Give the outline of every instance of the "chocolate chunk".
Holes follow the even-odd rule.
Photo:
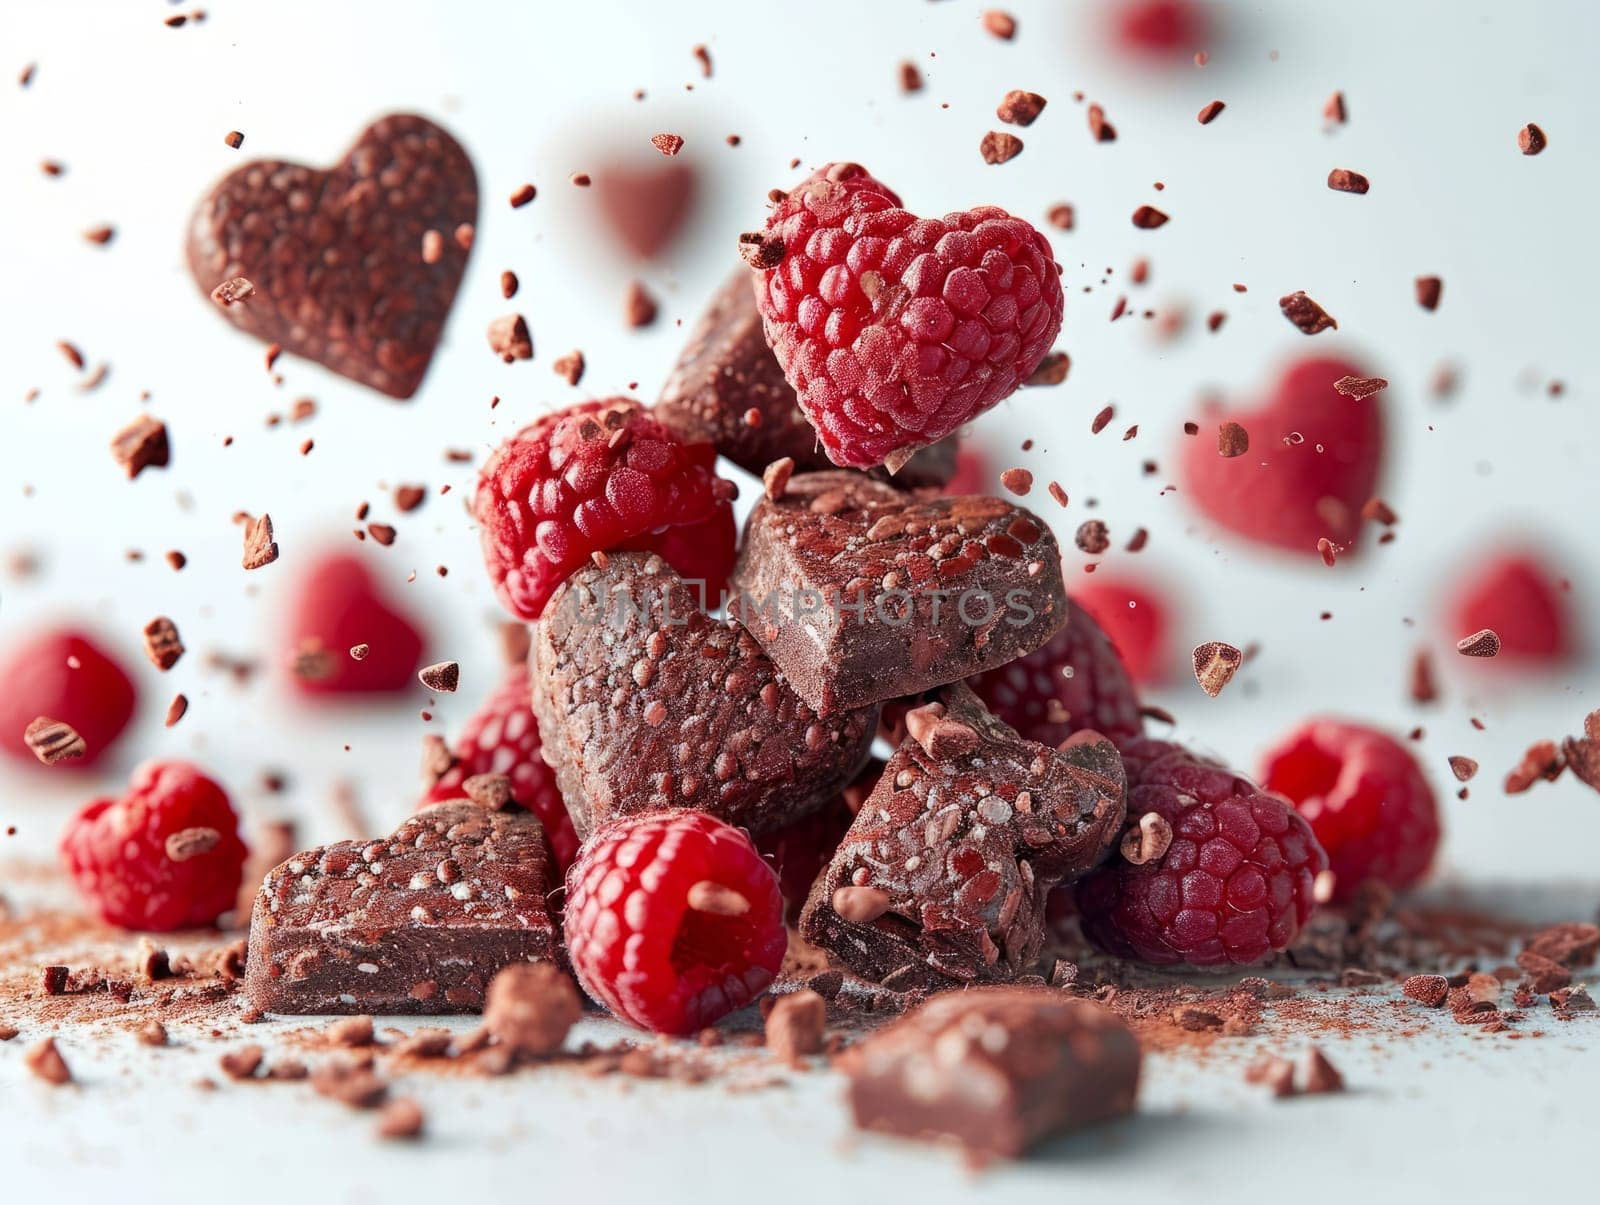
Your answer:
[[[782,827],[821,807],[846,785],[866,762],[878,719],[876,706],[840,712],[825,721],[801,700],[753,638],[731,621],[713,619],[700,610],[695,591],[655,555],[613,552],[603,566],[584,566],[556,591],[532,634],[533,704],[544,749],[580,838],[608,818],[670,807],[697,808],[757,834]]]
[[[972,1157],[1016,1157],[1042,1139],[1132,1112],[1137,1092],[1141,1057],[1138,1042],[1122,1020],[1097,1004],[1069,999],[1049,988],[982,988],[941,995],[866,1040],[846,1057],[850,1102],[857,1127],[913,1138],[957,1140]]]
[[[1304,334],[1313,335],[1327,329],[1337,329],[1337,321],[1303,291],[1297,291],[1279,299],[1280,308],[1286,318]]]
[[[520,811],[491,813],[463,799],[422,808],[384,840],[340,842],[295,855],[267,874],[254,906],[244,987],[252,1004],[265,1011],[283,1013],[447,1013],[480,1011],[489,981],[504,965],[553,959],[558,942],[545,900],[552,885],[544,833],[536,818]]]
[[[1047,105],[1046,98],[1036,93],[1024,90],[1011,90],[1005,95],[997,108],[996,113],[1001,121],[1026,127],[1032,124]]]
[[[1531,156],[1541,153],[1547,145],[1547,138],[1541,127],[1533,123],[1528,123],[1519,130],[1517,138],[1519,150],[1525,155]]]
[[[581,1017],[582,1005],[578,990],[569,977],[551,964],[513,964],[500,971],[490,983],[484,1014],[484,1026],[502,1046],[522,1054],[541,1056],[560,1050],[570,1029]]]
[[[1003,164],[1019,155],[1024,148],[1023,140],[1009,133],[991,130],[984,134],[980,142],[980,156],[986,164],[993,165]]]
[[[1201,644],[1193,650],[1193,668],[1196,679],[1207,695],[1215,698],[1232,678],[1243,661],[1243,653],[1237,647],[1221,642],[1212,641]]]
[[[29,723],[23,733],[24,742],[42,764],[51,765],[66,759],[82,758],[87,750],[86,741],[70,724],[43,716],[39,716]]]
[[[764,335],[749,271],[740,268],[721,286],[700,318],[651,413],[687,443],[713,443],[719,454],[757,476],[768,464],[789,456],[799,473],[833,469]],[[954,476],[956,443],[954,435],[919,451],[892,477],[893,484],[905,488],[942,485]],[[874,475],[887,476],[881,468]]]
[[[164,423],[147,415],[141,415],[117,433],[111,444],[111,450],[115,459],[123,468],[130,480],[138,476],[143,469],[150,467],[166,467],[170,461],[170,445],[167,429]]]
[[[1582,922],[1565,922],[1542,930],[1530,937],[1525,949],[1570,968],[1581,968],[1593,963],[1600,954],[1600,927]]]
[[[797,1065],[803,1057],[821,1052],[826,1024],[826,1002],[821,994],[809,989],[802,989],[776,998],[765,1022],[766,1045],[774,1058]]]
[[[990,496],[914,499],[858,474],[836,471],[793,476],[781,500],[761,500],[750,515],[731,583],[741,596],[730,607],[777,663],[799,694],[822,714],[917,693],[1012,661],[1046,642],[1067,620],[1058,546],[1047,526],[1029,511]]]
[[[962,730],[968,739],[936,742],[937,726],[920,741],[913,732],[895,752],[827,868],[815,883],[801,918],[800,933],[860,976],[899,990],[934,990],[980,982],[1006,981],[1036,970],[1045,939],[1045,900],[1051,888],[1092,868],[1119,837],[1124,815],[1125,779],[1121,759],[1111,742],[1094,731],[1075,734],[1059,750],[1024,739],[989,713],[964,683],[941,691],[943,709],[937,723]],[[866,892],[878,893],[875,909],[855,907]]]
[[[417,252],[426,231],[454,231],[477,220],[478,192],[474,167],[449,133],[418,115],[389,115],[367,128],[339,164],[325,171],[286,162],[254,161],[225,176],[200,204],[191,222],[187,253],[192,275],[208,296],[217,282],[243,276],[255,284],[256,297],[219,310],[237,327],[393,397],[408,398],[417,390],[441,336],[468,257],[458,238],[444,241],[437,262],[429,263]]]

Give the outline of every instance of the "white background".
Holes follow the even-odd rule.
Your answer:
[[[1248,767],[1266,742],[1304,715],[1331,710],[1428,733],[1418,752],[1447,801],[1446,877],[1593,883],[1600,800],[1570,779],[1506,800],[1495,785],[1530,740],[1576,731],[1600,684],[1591,659],[1537,682],[1442,657],[1446,700],[1424,712],[1405,702],[1406,665],[1419,642],[1449,650],[1441,596],[1478,556],[1531,532],[1570,577],[1592,650],[1597,562],[1592,198],[1597,175],[1593,65],[1600,11],[1586,3],[1365,2],[1225,4],[1206,68],[1133,66],[1106,49],[1098,4],[1015,1],[1016,41],[987,37],[969,0],[671,4],[213,3],[206,22],[168,30],[163,3],[5,2],[0,8],[0,77],[38,62],[32,88],[0,87],[0,551],[38,550],[46,573],[0,586],[0,645],[63,611],[89,618],[123,652],[145,695],[139,725],[105,769],[107,790],[142,756],[194,756],[230,786],[244,810],[300,809],[313,839],[338,833],[325,805],[333,781],[354,779],[376,828],[410,807],[420,734],[453,729],[497,675],[492,601],[463,504],[472,468],[443,461],[446,446],[484,451],[545,407],[637,386],[650,401],[699,307],[733,262],[734,235],[760,223],[765,192],[830,159],[857,158],[925,213],[994,202],[1037,221],[1058,200],[1077,206],[1078,230],[1050,233],[1068,282],[1066,385],[1023,393],[984,418],[972,436],[996,469],[1020,462],[1071,492],[1063,537],[1099,502],[1117,549],[1138,524],[1153,533],[1143,554],[1108,553],[1106,569],[1148,574],[1177,602],[1169,705],[1189,738]],[[182,263],[184,222],[213,179],[250,156],[330,163],[370,118],[403,108],[445,123],[475,158],[483,197],[476,248],[443,345],[417,398],[398,404],[287,356],[275,389],[256,343],[213,314]],[[1347,351],[1387,378],[1391,445],[1381,491],[1402,516],[1397,543],[1327,567],[1252,551],[1198,518],[1172,483],[1180,428],[1206,387],[1251,400],[1289,353]],[[1165,1192],[1186,1166],[1207,1168],[1220,1189],[1230,1169],[1319,1144],[1372,1155],[1363,1176],[1396,1171],[1404,1128],[1454,1115],[1481,1135],[1489,1103],[1528,1079],[1552,1102],[1573,1066],[1552,1042],[1537,1056],[1493,1056],[1487,1076],[1454,1058],[1413,1081],[1417,1049],[1382,1056],[1370,1096],[1236,1115],[1203,1090],[1193,1121],[1154,1120],[1121,1136],[1119,1150],[1023,1173],[1051,1193],[1100,1183]],[[378,709],[307,708],[283,691],[277,613],[299,563],[324,542],[348,545],[357,502],[395,522],[384,487],[408,480],[456,489],[400,520],[395,547],[359,549],[431,633],[430,657],[462,661],[462,692],[421,723],[425,692]],[[702,175],[701,204],[685,237],[652,265],[618,254],[568,178],[622,148],[651,163],[650,134],[675,131]],[[0,822],[20,825],[12,849],[42,855],[90,780],[0,768]],[[773,1117],[794,1125],[807,1164],[827,1159],[839,1117],[807,1103],[829,1086],[749,1109],[736,1100],[709,1106],[750,1152],[776,1158]],[[47,1100],[16,1148],[48,1165],[70,1125],[97,1151],[91,1118],[106,1110],[105,1163],[127,1167],[137,1117],[86,1091],[81,1101]],[[679,1107],[628,1139],[731,1190],[745,1167]],[[173,466],[127,483],[105,448],[146,391],[173,433]],[[1018,160],[991,168],[976,153],[1001,94],[1017,86],[1050,99]],[[1261,644],[1261,656],[1214,702],[1186,677],[1186,649],[1205,638]],[[1147,322],[1106,320],[1120,292],[1140,305],[1229,311],[1223,331],[1161,344]],[[550,1135],[493,1149],[570,1184],[609,1149]],[[254,575],[239,569],[238,509],[272,512],[283,559]],[[139,628],[157,612],[176,619],[191,654],[164,677],[137,654]],[[483,326],[511,307],[527,314],[538,356],[508,368],[487,351]],[[1303,287],[1340,319],[1310,344],[1278,315],[1275,298]],[[636,275],[664,302],[653,331],[624,331],[619,299]],[[201,664],[208,649],[259,657],[268,669],[244,692]],[[884,1156],[862,1172],[958,1183],[950,1163]],[[98,392],[80,394],[56,339],[113,368]],[[239,1142],[261,1106],[234,1093],[204,1112]],[[1484,762],[1470,802],[1448,798],[1447,754]],[[1073,90],[1103,103],[1120,139],[1094,144]],[[578,346],[590,364],[579,392],[553,377],[549,363]],[[1426,383],[1447,357],[1464,372],[1454,401],[1431,401]],[[1369,196],[1330,193],[1324,179],[1338,165],[1371,177]],[[1416,307],[1411,280],[1429,272],[1446,281],[1438,313]],[[1346,92],[1350,124],[1325,132],[1320,107],[1335,87]],[[263,426],[303,395],[321,408],[309,425]],[[1550,150],[1525,159],[1514,137],[1527,120],[1547,130]],[[1173,215],[1162,231],[1135,231],[1126,215],[1148,202]],[[256,784],[266,767],[289,772],[289,800],[268,800]],[[900,95],[896,68],[910,57],[928,78],[920,95]],[[190,695],[190,716],[170,732],[159,721],[173,691]],[[1141,253],[1154,261],[1150,285],[1128,290],[1126,268]],[[592,1125],[635,1130],[607,1094]],[[13,1058],[0,1061],[0,1101],[22,1089]],[[107,221],[118,229],[109,248],[89,246],[80,232]],[[504,198],[527,179],[540,197],[514,212]],[[1171,1108],[1173,1070],[1151,1090],[1155,1112]],[[716,75],[703,81],[690,47],[709,45]],[[502,268],[523,280],[514,304],[498,296]],[[605,1172],[673,1185],[631,1161]],[[1228,110],[1204,129],[1193,115],[1214,97]],[[1593,913],[1592,885],[1569,896],[1573,916]],[[1089,419],[1110,401],[1118,417],[1096,438]],[[332,1134],[312,1138],[311,1162],[337,1154]],[[350,1197],[377,1200],[391,1164]],[[180,575],[159,559],[172,546],[191,558]]]

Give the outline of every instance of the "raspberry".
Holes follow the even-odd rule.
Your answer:
[[[1361,367],[1335,358],[1307,358],[1291,364],[1279,379],[1266,405],[1255,411],[1218,414],[1195,437],[1185,437],[1182,454],[1190,498],[1216,522],[1249,539],[1314,557],[1320,539],[1330,540],[1339,552],[1354,545],[1360,533],[1361,508],[1375,493],[1383,451],[1382,394],[1357,401],[1339,395],[1332,386],[1343,376],[1369,376]],[[1219,455],[1215,425],[1227,420],[1239,422],[1249,434],[1248,452],[1231,458]]]
[[[1080,605],[1068,598],[1068,623],[1047,643],[1022,658],[966,680],[991,711],[1025,738],[1055,747],[1078,729],[1094,729],[1118,742],[1137,736],[1142,730],[1137,694],[1119,655],[1099,625]]]
[[[1063,302],[1059,271],[1047,242],[1030,224],[995,207],[982,207],[932,220],[915,217],[865,174],[839,181],[826,168],[777,202],[759,241],[757,295],[768,341],[833,463],[866,469],[938,440],[1011,394],[1036,368],[1060,330]]]
[[[709,444],[683,445],[631,398],[590,400],[544,416],[501,445],[481,470],[474,502],[486,563],[500,601],[522,620],[537,619],[552,592],[595,552],[629,549],[659,552],[687,578],[704,581],[708,603],[717,602],[736,553],[730,502],[735,487],[714,475],[715,450]]]
[[[1376,879],[1398,892],[1414,886],[1426,875],[1440,840],[1440,821],[1433,792],[1410,751],[1386,734],[1363,726],[1328,718],[1306,722],[1278,742],[1262,757],[1263,786],[1288,798],[1307,821],[1324,849],[1335,877],[1332,900],[1346,901],[1365,879]]]
[[[0,665],[0,679],[6,686],[0,697],[0,750],[37,767],[39,763],[23,739],[24,730],[37,717],[44,716],[70,725],[86,742],[83,757],[56,762],[55,771],[89,766],[99,759],[115,741],[134,714],[137,697],[135,685],[117,662],[84,635],[68,628],[40,632],[15,646]]]
[[[1470,577],[1458,587],[1452,621],[1453,631],[1462,636],[1487,628],[1500,636],[1500,652],[1493,662],[1477,662],[1483,664],[1503,663],[1506,658],[1533,662],[1559,662],[1574,654],[1579,643],[1569,606],[1563,595],[1570,591],[1570,583],[1533,556],[1507,552],[1492,557],[1478,565]]]
[[[150,761],[135,769],[127,793],[119,800],[104,798],[88,803],[67,825],[60,847],[65,866],[85,900],[108,923],[131,929],[166,931],[212,924],[236,903],[247,851],[238,834],[236,815],[224,790],[189,763]]]
[[[574,971],[589,994],[625,1021],[662,1033],[691,1034],[755,999],[774,979],[787,948],[782,902],[776,877],[745,833],[701,812],[681,811],[621,819],[602,826],[585,844],[568,876],[565,933]]]
[[[1327,865],[1327,858],[1305,820],[1280,799],[1221,766],[1167,742],[1140,739],[1123,748],[1129,783],[1127,814],[1130,826],[1152,811],[1171,825],[1171,842],[1164,852],[1137,866],[1121,856],[1087,876],[1076,886],[1076,901],[1084,936],[1107,953],[1156,965],[1186,963],[1196,967],[1251,964],[1290,944],[1313,910],[1313,880]]]
[[[469,719],[452,748],[453,761],[418,806],[466,797],[463,785],[471,776],[501,774],[510,778],[512,801],[539,818],[559,869],[564,873],[577,852],[578,840],[558,788],[553,770],[543,761],[539,731],[531,709],[531,682],[526,665],[511,666],[502,682]]]
[[[1131,53],[1148,57],[1166,59],[1200,50],[1208,32],[1208,22],[1206,10],[1194,0],[1122,0],[1113,9],[1113,32],[1119,44]]]
[[[1087,577],[1074,588],[1073,596],[1082,608],[1091,615],[1110,640],[1131,678],[1140,684],[1158,684],[1168,679],[1167,643],[1167,607],[1161,596],[1149,584],[1102,573]]]
[[[288,614],[288,668],[293,686],[305,696],[385,694],[412,690],[424,645],[423,636],[412,620],[387,602],[367,561],[361,555],[332,551],[314,558],[299,576]],[[351,655],[352,647],[366,645],[365,655],[359,661]]]

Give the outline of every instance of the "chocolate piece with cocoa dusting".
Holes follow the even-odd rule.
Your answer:
[[[1024,142],[1015,135],[1000,131],[987,131],[980,141],[980,156],[986,164],[993,165],[1003,164],[1018,156],[1024,149]]]
[[[423,807],[383,840],[341,842],[297,854],[267,874],[254,906],[244,987],[251,1004],[265,1011],[283,1013],[455,1013],[481,1010],[489,981],[505,965],[554,959],[558,940],[546,903],[552,884],[547,846],[539,820],[523,812],[489,812],[466,800]]]
[[[1337,321],[1303,291],[1297,291],[1279,299],[1279,305],[1285,317],[1304,334],[1314,335],[1328,329],[1338,329]]]
[[[385,116],[362,133],[343,160],[327,171],[286,162],[254,161],[225,176],[201,202],[191,222],[186,255],[195,280],[208,296],[218,281],[244,276],[256,285],[256,297],[220,310],[235,326],[395,398],[409,398],[417,389],[439,342],[468,258],[459,239],[445,240],[436,263],[427,263],[417,251],[427,230],[452,231],[477,220],[478,194],[475,172],[464,151],[445,130],[418,115]]]
[[[168,466],[170,459],[170,444],[165,423],[142,414],[117,433],[110,444],[114,459],[123,467],[130,481],[146,468]]]
[[[81,758],[86,753],[86,743],[83,738],[71,725],[40,715],[29,723],[23,733],[24,742],[42,764],[53,765],[63,760]]]
[[[786,456],[793,459],[798,472],[833,469],[764,335],[749,271],[739,268],[724,282],[698,320],[651,413],[687,443],[713,443],[719,454],[753,474],[760,475],[767,465]],[[917,452],[890,480],[902,488],[942,485],[955,474],[956,436],[951,436]],[[880,467],[873,475],[888,476]]]
[[[1045,941],[1045,900],[1051,888],[1096,866],[1121,834],[1126,783],[1121,759],[1111,741],[1090,730],[1075,733],[1058,750],[1024,739],[988,712],[964,682],[940,691],[940,701],[913,709],[906,717],[908,736],[895,752],[824,873],[816,881],[801,918],[800,933],[858,975],[896,990],[937,990],[974,983],[1008,981],[1036,970]]]
[[[1058,545],[1044,522],[1025,509],[986,495],[916,499],[855,473],[836,471],[793,476],[781,500],[760,500],[748,520],[732,583],[740,596],[730,605],[802,697],[823,715],[891,698],[907,696],[1010,662],[1040,646],[1067,621]]]
[[[670,807],[697,808],[756,833],[780,828],[819,808],[849,783],[867,760],[879,713],[875,705],[818,718],[751,636],[731,620],[712,619],[701,610],[695,592],[659,556],[613,552],[603,566],[585,565],[555,592],[532,633],[533,703],[544,749],[580,838],[606,819]]]
[[[1138,1042],[1122,1020],[1094,1003],[1072,1000],[1049,988],[981,988],[939,996],[869,1038],[845,1057],[852,1111],[857,1127],[908,1137],[959,1141],[971,1159],[1016,1157],[1043,1139],[1132,1112],[1137,1094],[1141,1055]]]

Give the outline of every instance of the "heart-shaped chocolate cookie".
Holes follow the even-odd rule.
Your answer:
[[[286,162],[256,160],[226,175],[199,205],[190,223],[187,252],[191,273],[206,296],[225,280],[243,276],[255,286],[252,295],[221,308],[237,327],[393,397],[408,398],[417,390],[439,341],[465,267],[478,208],[477,178],[469,158],[452,136],[423,117],[402,114],[383,117],[366,130],[336,167],[325,171]]]
[[[340,842],[294,855],[266,876],[253,909],[245,985],[250,1002],[263,1011],[283,1013],[449,1013],[481,1011],[487,984],[498,970],[515,962],[553,960],[560,945],[547,905],[550,860],[541,825],[533,815],[519,811],[492,811],[463,799],[419,809],[386,839]]]
[[[965,684],[956,683],[907,716],[908,736],[893,755],[830,863],[814,886],[801,918],[801,934],[863,977],[899,990],[936,990],[980,982],[1009,981],[1034,969],[1044,945],[1046,896],[1054,886],[1094,868],[1119,834],[1125,811],[1126,780],[1120,754],[1107,738],[1088,729],[1073,735],[1058,750],[1024,739],[988,712]]]
[[[556,770],[558,783],[580,838],[611,817],[671,808],[695,808],[758,834],[790,824],[831,800],[865,763],[878,719],[875,705],[820,719],[792,689],[754,640],[737,625],[706,616],[694,591],[657,555],[612,552],[603,566],[579,569],[555,592],[532,631],[533,702],[545,758]]]
[[[731,607],[805,700],[822,715],[928,690],[1015,660],[1046,642],[1068,618],[1057,541],[1041,519],[1024,509],[988,496],[917,498],[854,472],[831,471],[792,477],[780,497],[761,500],[750,515],[731,583],[739,596]]]

